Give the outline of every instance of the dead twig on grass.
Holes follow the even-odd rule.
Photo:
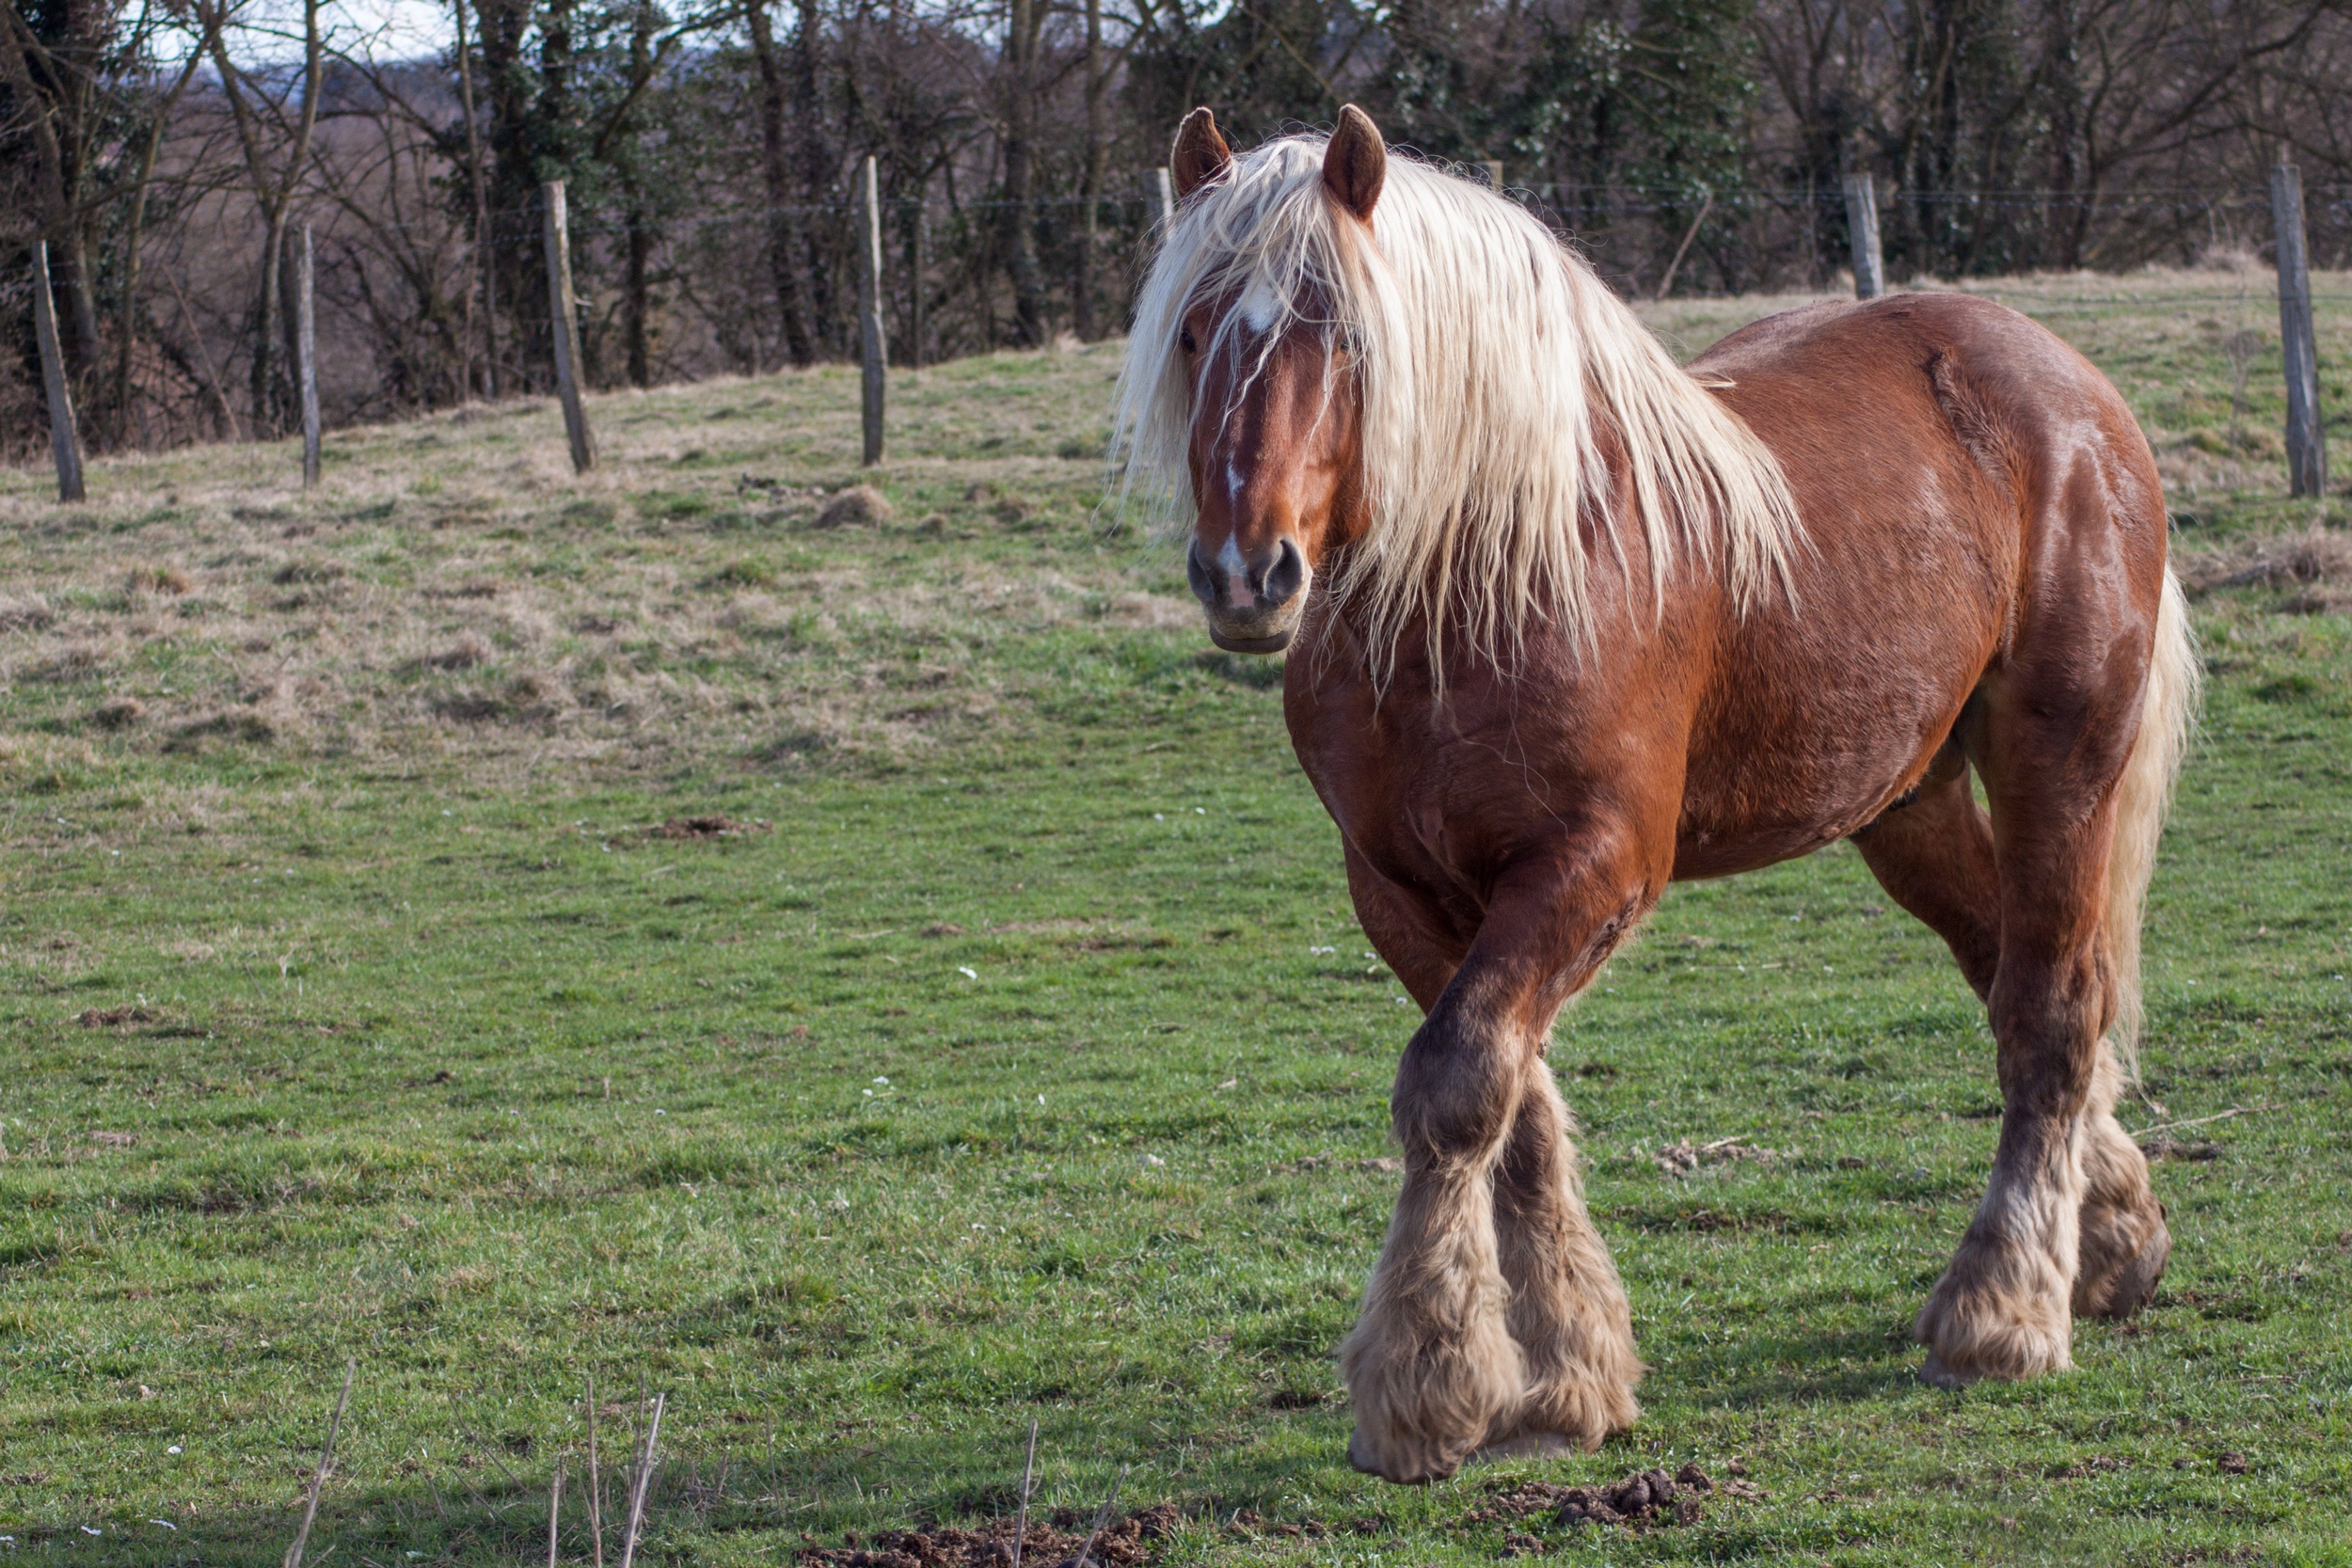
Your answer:
[[[548,1568],[558,1568],[558,1535],[560,1521],[560,1510],[564,1476],[564,1465],[559,1460],[553,1474],[550,1494],[550,1508],[548,1525]]]
[[[597,1449],[596,1408],[593,1373],[586,1378],[588,1459],[590,1482],[589,1508],[595,1568],[605,1568],[601,1519],[601,1488]]]
[[[659,1433],[666,1400],[665,1393],[656,1395],[644,1441],[631,1482],[631,1495],[620,1568],[632,1568],[643,1516],[644,1505],[653,1474]]]
[[[331,1417],[320,1461],[314,1468],[308,1490],[304,1515],[294,1539],[284,1560],[284,1568],[300,1568],[314,1522],[324,1481],[331,1466],[340,1423],[344,1414],[356,1371],[356,1360],[348,1357],[341,1393]]]
[[[1020,1490],[1016,1528],[1012,1551],[1012,1568],[1021,1568],[1025,1544],[1025,1530],[1033,1483],[1034,1465],[1039,1422],[1033,1418],[1028,1433],[1024,1470]]]
[[[2208,1116],[2156,1124],[2126,1134],[2136,1142],[2154,1134],[2202,1125],[2280,1108],[2276,1102],[2265,1102],[2248,1106],[2235,1106]]]
[[[1090,1554],[1108,1522],[1121,1486],[1130,1467],[1122,1466],[1094,1521],[1087,1540],[1072,1561],[1072,1568],[1090,1568]]]

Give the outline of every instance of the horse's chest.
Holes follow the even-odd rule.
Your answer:
[[[1327,809],[1353,851],[1385,879],[1433,893],[1449,892],[1475,897],[1490,874],[1519,802],[1510,798],[1523,791],[1498,790],[1487,770],[1466,766],[1475,751],[1381,733],[1381,725],[1325,722],[1297,735],[1301,761]]]

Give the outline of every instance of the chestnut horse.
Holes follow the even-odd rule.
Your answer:
[[[1397,1482],[1446,1477],[1474,1454],[1591,1448],[1638,1417],[1628,1296],[1582,1203],[1569,1116],[1544,1058],[1550,1027],[1676,880],[1744,872],[1850,837],[1890,896],[1944,938],[1990,1015],[2005,1113],[1986,1194],[1916,1322],[1931,1383],[2023,1378],[2068,1368],[2072,1314],[2125,1315],[2150,1297],[2170,1246],[2144,1159],[2113,1115],[2137,1027],[2140,909],[2199,683],[2153,454],[2119,393],[2083,357],[2026,318],[1981,299],[1925,293],[1814,307],[1752,324],[1681,370],[1575,254],[1515,205],[1467,181],[1390,155],[1371,120],[1351,105],[1330,137],[1293,135],[1234,156],[1203,108],[1179,130],[1171,166],[1182,199],[1140,293],[1119,413],[1129,480],[1191,525],[1187,572],[1219,647],[1288,655],[1284,708],[1298,757],[1338,828],[1359,922],[1422,1010],[1391,1093],[1405,1185],[1342,1365],[1356,1408],[1352,1461]]]

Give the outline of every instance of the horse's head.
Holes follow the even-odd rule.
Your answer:
[[[1180,370],[1191,391],[1186,457],[1196,512],[1186,560],[1188,582],[1203,606],[1212,641],[1230,652],[1272,653],[1286,648],[1297,629],[1312,581],[1328,555],[1361,529],[1359,429],[1349,347],[1336,328],[1333,305],[1308,280],[1282,296],[1264,284],[1224,282],[1184,301],[1179,327]],[[1369,118],[1352,105],[1344,109],[1324,156],[1321,186],[1338,223],[1368,226],[1386,175],[1386,146]],[[1189,114],[1176,135],[1170,169],[1180,198],[1227,176],[1234,159],[1207,108]]]

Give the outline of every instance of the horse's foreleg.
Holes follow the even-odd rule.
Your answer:
[[[1640,1415],[1632,1391],[1643,1370],[1633,1341],[1628,1299],[1609,1253],[1587,1216],[1576,1166],[1570,1119],[1548,1064],[1539,1057],[1531,1061],[1514,1128],[1497,1170],[1496,1199],[1502,1272],[1512,1293],[1506,1325],[1525,1358],[1527,1392],[1515,1427],[1486,1445],[1493,1452],[1538,1452],[1569,1447],[1590,1449],[1613,1433],[1628,1429]]]
[[[1654,896],[1640,876],[1589,859],[1518,878],[1489,902],[1485,921],[1457,971],[1406,1049],[1391,1099],[1394,1131],[1405,1151],[1406,1178],[1359,1323],[1341,1352],[1358,1418],[1350,1457],[1359,1467],[1401,1482],[1445,1477],[1485,1443],[1520,1431],[1534,1375],[1557,1394],[1564,1386],[1551,1334],[1532,1359],[1512,1332],[1513,1291],[1498,1230],[1496,1176],[1530,1101],[1532,1080],[1554,1014],[1590,977]],[[1545,1144],[1545,1117],[1557,1118],[1556,1100],[1543,1102],[1529,1126],[1529,1158],[1549,1169],[1507,1206],[1559,1225],[1581,1213],[1562,1176],[1567,1153],[1564,1124],[1553,1118]],[[1553,1287],[1530,1321],[1557,1327],[1588,1315],[1566,1305],[1558,1263],[1548,1269],[1527,1261],[1544,1243],[1513,1244],[1528,1278]],[[1631,1370],[1629,1335],[1620,1355],[1605,1364]],[[1586,1227],[1582,1245],[1606,1262]],[[1581,1421],[1565,1429],[1589,1440]]]

